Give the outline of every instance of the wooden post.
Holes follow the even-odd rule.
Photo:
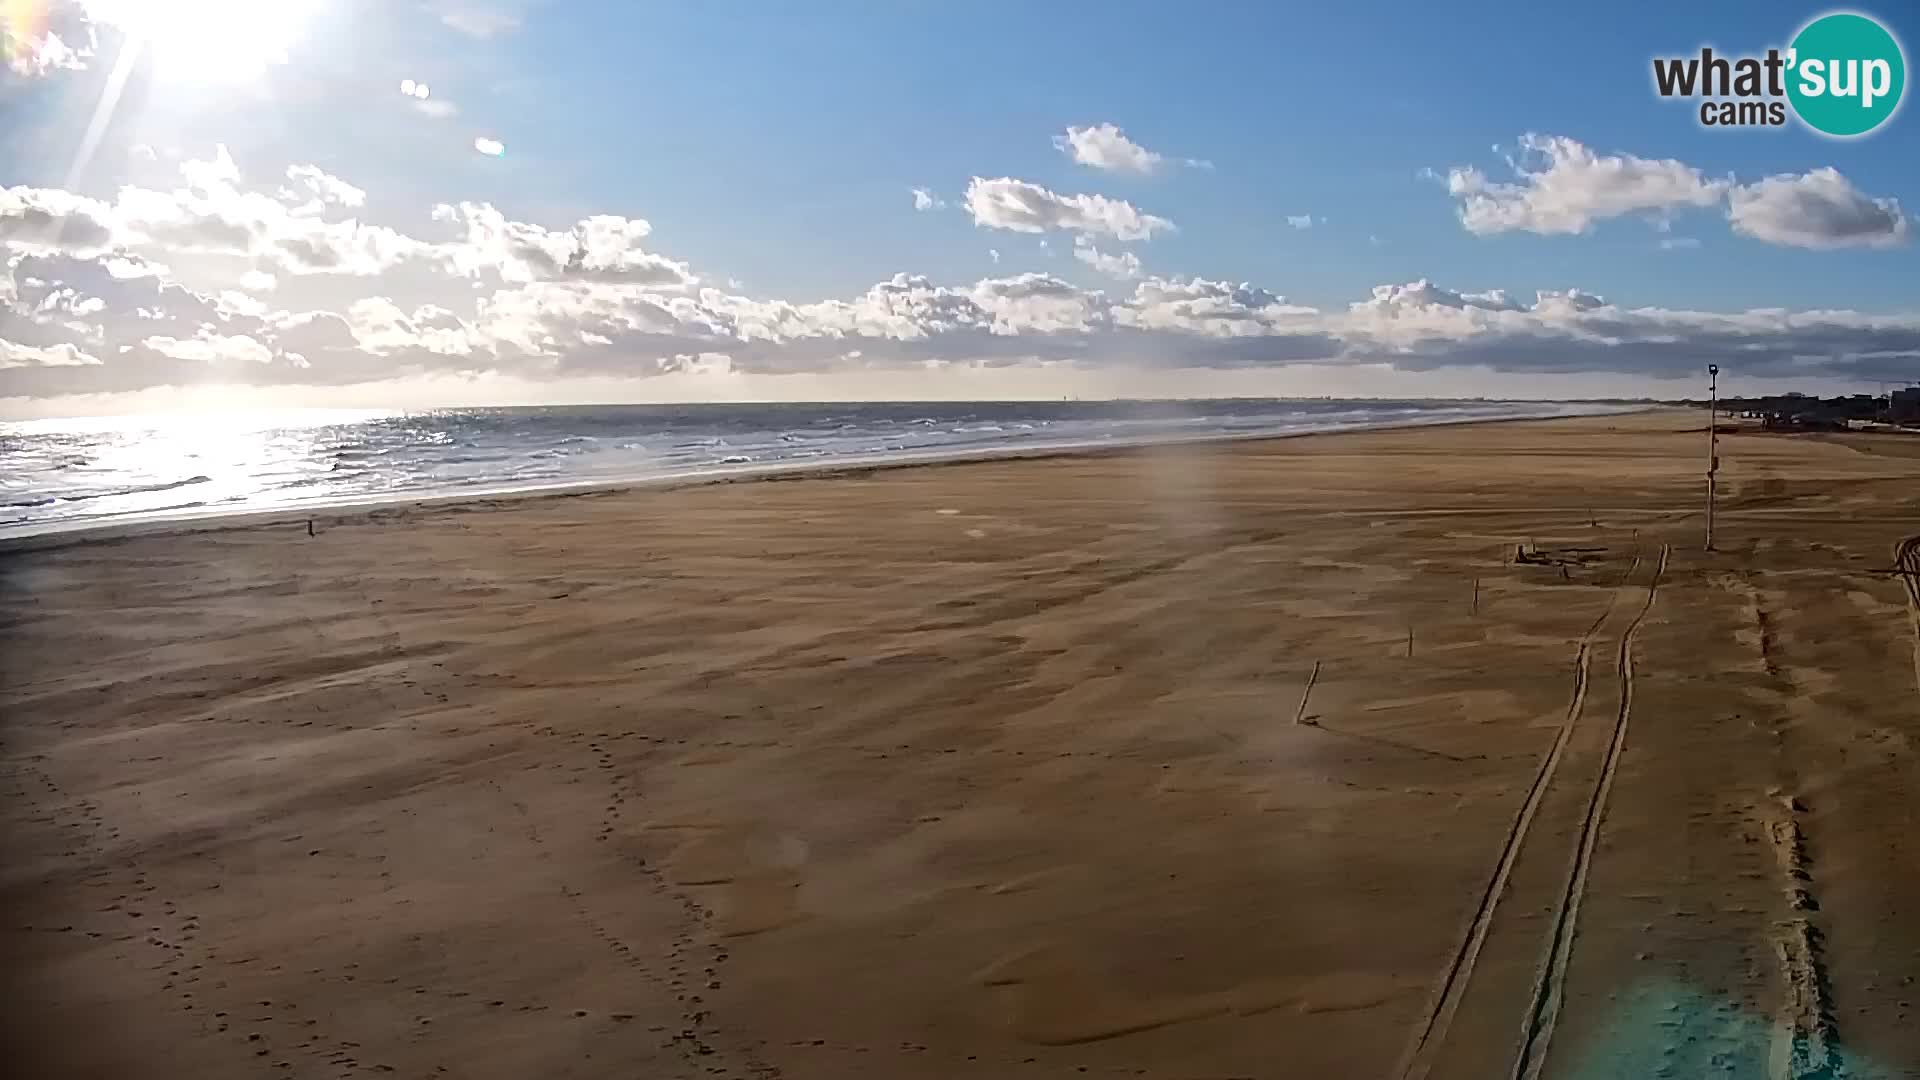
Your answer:
[[[1318,676],[1321,665],[1320,661],[1315,660],[1308,679],[1303,690],[1294,720],[1295,724],[1307,723],[1306,714],[1310,695]]]
[[[1714,518],[1715,484],[1718,465],[1717,450],[1717,384],[1718,364],[1709,364],[1708,371],[1710,381],[1708,431],[1708,455],[1706,475],[1706,500],[1705,513],[1704,550],[1714,551]]]
[[[1476,577],[1473,581],[1471,613],[1476,616],[1478,612],[1478,599],[1480,591],[1480,579]]]
[[[309,518],[306,523],[307,531],[307,535],[311,538],[315,536],[315,528],[313,519]]]
[[[1414,631],[1410,624],[1407,630],[1406,656],[1410,658],[1413,656],[1414,648]]]

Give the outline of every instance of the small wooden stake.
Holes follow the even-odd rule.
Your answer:
[[[1296,725],[1307,722],[1305,718],[1310,695],[1318,676],[1321,665],[1320,661],[1316,660],[1303,690],[1294,721]]]

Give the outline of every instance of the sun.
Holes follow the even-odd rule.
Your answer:
[[[120,27],[131,43],[148,54],[158,71],[169,78],[219,82],[249,80],[287,59],[288,49],[293,46],[315,0],[83,0],[91,18]]]

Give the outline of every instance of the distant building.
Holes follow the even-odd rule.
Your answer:
[[[1920,421],[1920,385],[1895,391],[1890,396],[1889,402],[1891,418],[1896,421]]]

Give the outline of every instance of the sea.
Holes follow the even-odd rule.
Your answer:
[[[1611,412],[1624,407],[1583,403],[1416,400],[1227,400],[894,403],[669,404],[374,411],[303,409],[0,422],[0,537],[214,515],[351,505],[849,464],[991,455],[1030,451]]]

